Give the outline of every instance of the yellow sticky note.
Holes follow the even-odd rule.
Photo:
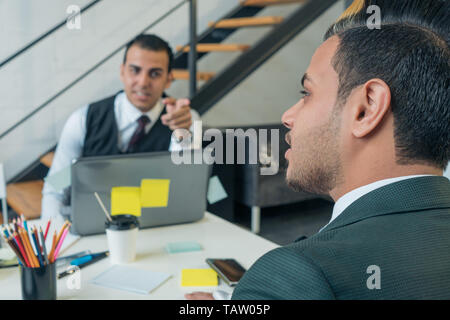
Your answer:
[[[141,216],[141,201],[140,197],[141,195],[141,191],[139,187],[113,187],[111,191],[111,215],[129,214],[136,216]]]
[[[202,286],[218,286],[218,276],[216,272],[212,269],[183,269],[181,276],[181,286],[195,286],[193,287]]]
[[[169,191],[170,179],[143,179],[141,182],[141,203],[142,207],[167,207],[168,199],[169,195]]]

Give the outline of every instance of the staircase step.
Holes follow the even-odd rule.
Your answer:
[[[241,5],[244,6],[260,6],[279,5],[286,4],[299,3],[303,3],[307,1],[305,0],[241,0]]]
[[[175,79],[182,80],[188,80],[189,78],[189,72],[188,70],[178,69],[172,69],[172,73],[173,73]],[[197,80],[204,81],[208,81],[215,76],[215,73],[213,72],[197,72]]]
[[[244,51],[249,49],[251,45],[241,44],[198,44],[197,47],[197,52],[203,52],[220,51],[224,52],[237,51]],[[179,51],[183,50],[183,52],[189,52],[191,47],[187,46],[177,46],[176,48],[178,52]]]
[[[42,188],[44,183],[43,180],[36,180],[34,181],[20,182],[16,183],[12,183],[7,185],[7,201],[10,206],[15,212],[19,214],[23,214],[28,219],[32,219],[39,218],[41,213]]]
[[[40,158],[40,162],[49,168],[51,167],[53,161],[54,155],[55,154],[53,151],[48,153],[47,154]]]
[[[240,18],[228,19],[220,20],[218,23],[212,22],[209,23],[209,27],[222,28],[228,28],[251,27],[256,27],[273,25],[281,23],[283,21],[283,17],[277,16],[267,16],[263,17],[254,17]]]

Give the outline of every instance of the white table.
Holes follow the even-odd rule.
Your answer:
[[[112,266],[107,258],[81,269],[81,289],[69,289],[66,283],[68,277],[57,280],[57,299],[184,299],[184,293],[196,291],[206,291],[211,292],[218,288],[231,293],[232,289],[221,281],[219,287],[181,287],[181,270],[188,268],[209,268],[204,259],[209,258],[234,258],[247,269],[261,256],[270,250],[277,247],[277,245],[214,215],[207,213],[203,219],[194,223],[146,229],[140,230],[137,242],[137,254],[136,261],[127,265],[131,267],[151,271],[169,273],[173,276],[149,294],[143,295],[125,291],[103,287],[89,283],[91,279]],[[21,299],[20,278],[18,267],[17,268],[0,269],[0,299]],[[97,235],[95,236],[83,237],[71,246],[63,255],[67,255],[89,249],[93,252],[107,251],[106,235]],[[164,250],[167,243],[181,241],[196,241],[203,247],[203,251],[169,254]]]

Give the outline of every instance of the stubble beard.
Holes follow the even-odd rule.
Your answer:
[[[338,148],[338,135],[339,131],[338,120],[335,116],[331,116],[330,121],[324,126],[317,128],[301,141],[300,140],[297,154],[291,153],[291,161],[287,172],[286,181],[289,187],[298,192],[305,192],[328,195],[336,186],[339,180],[341,169]]]

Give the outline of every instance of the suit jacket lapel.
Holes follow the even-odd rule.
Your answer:
[[[347,225],[365,219],[376,216],[397,213],[443,208],[450,208],[450,182],[447,178],[439,176],[427,176],[404,180],[384,186],[368,193],[357,200],[349,206],[333,221],[321,231],[321,233]]]

